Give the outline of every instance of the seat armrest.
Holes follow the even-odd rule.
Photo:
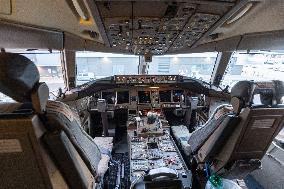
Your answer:
[[[97,146],[98,146],[101,151],[101,153],[106,154],[110,152],[111,154],[113,147],[113,137],[95,137],[93,140]]]

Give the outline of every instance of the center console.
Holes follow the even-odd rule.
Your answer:
[[[191,188],[192,180],[191,171],[187,167],[181,155],[170,134],[169,126],[166,121],[154,113],[148,113],[148,115],[143,117],[135,117],[128,121],[127,126],[128,140],[130,159],[130,166],[131,182],[136,184],[136,188],[166,188],[182,188],[187,189]]]

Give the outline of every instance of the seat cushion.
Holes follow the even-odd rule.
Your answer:
[[[181,141],[187,141],[189,139],[190,135],[189,131],[187,127],[183,125],[178,125],[180,126],[173,126],[172,125],[171,130],[173,134],[173,135],[178,143],[180,144]]]
[[[112,152],[113,146],[113,137],[95,137],[93,140],[99,148],[101,152],[102,153],[106,151],[111,152]]]
[[[102,178],[104,174],[105,174],[109,167],[109,163],[111,154],[113,147],[113,137],[96,137],[93,139],[95,143],[96,143],[99,148],[101,152],[101,159],[98,166],[98,170],[97,172],[98,176]]]
[[[171,128],[173,135],[181,149],[184,153],[185,155],[189,156],[191,152],[190,147],[190,145],[188,143],[189,138],[191,134],[190,135],[189,131],[187,127],[183,125],[178,125],[180,126],[172,126]]]
[[[108,170],[109,166],[109,164],[108,164],[110,160],[110,156],[106,155],[107,154],[102,154],[101,157],[101,159],[98,165],[97,176],[99,177],[103,177],[107,170]]]
[[[218,127],[224,120],[227,115],[233,114],[233,108],[229,105],[222,105],[217,108],[205,124],[193,132],[192,133],[189,138],[188,143],[190,146],[192,152],[195,153],[206,140]]]
[[[101,159],[101,153],[99,148],[93,140],[83,129],[80,124],[79,116],[68,107],[68,106],[61,102],[53,101],[48,101],[46,111],[46,117],[45,115],[47,125],[47,129],[52,130],[50,131],[62,130],[64,131],[82,158],[83,160],[94,176],[96,176],[98,168],[98,165]]]
[[[51,153],[56,164],[59,168],[61,173],[65,179],[68,184],[70,188],[76,188],[87,189],[95,183],[94,177],[84,163],[76,150],[67,136],[64,131],[60,130],[62,131],[57,132],[47,133],[44,135],[42,139],[49,152]]]
[[[184,153],[186,156],[190,156],[191,152],[190,144],[189,146],[187,139],[186,141],[184,140],[182,141],[181,142],[181,149]]]

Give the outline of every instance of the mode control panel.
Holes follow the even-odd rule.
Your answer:
[[[183,80],[183,76],[177,75],[121,75],[123,76],[116,75],[115,77],[114,75],[115,83],[118,84],[158,84],[156,83],[161,84],[176,83],[184,81]]]

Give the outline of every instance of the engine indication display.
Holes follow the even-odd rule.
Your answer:
[[[142,104],[146,103],[150,103],[151,102],[150,91],[138,91],[138,102],[140,103],[144,103]]]
[[[167,90],[163,91],[159,91],[159,94],[160,102],[171,102],[171,90]]]

